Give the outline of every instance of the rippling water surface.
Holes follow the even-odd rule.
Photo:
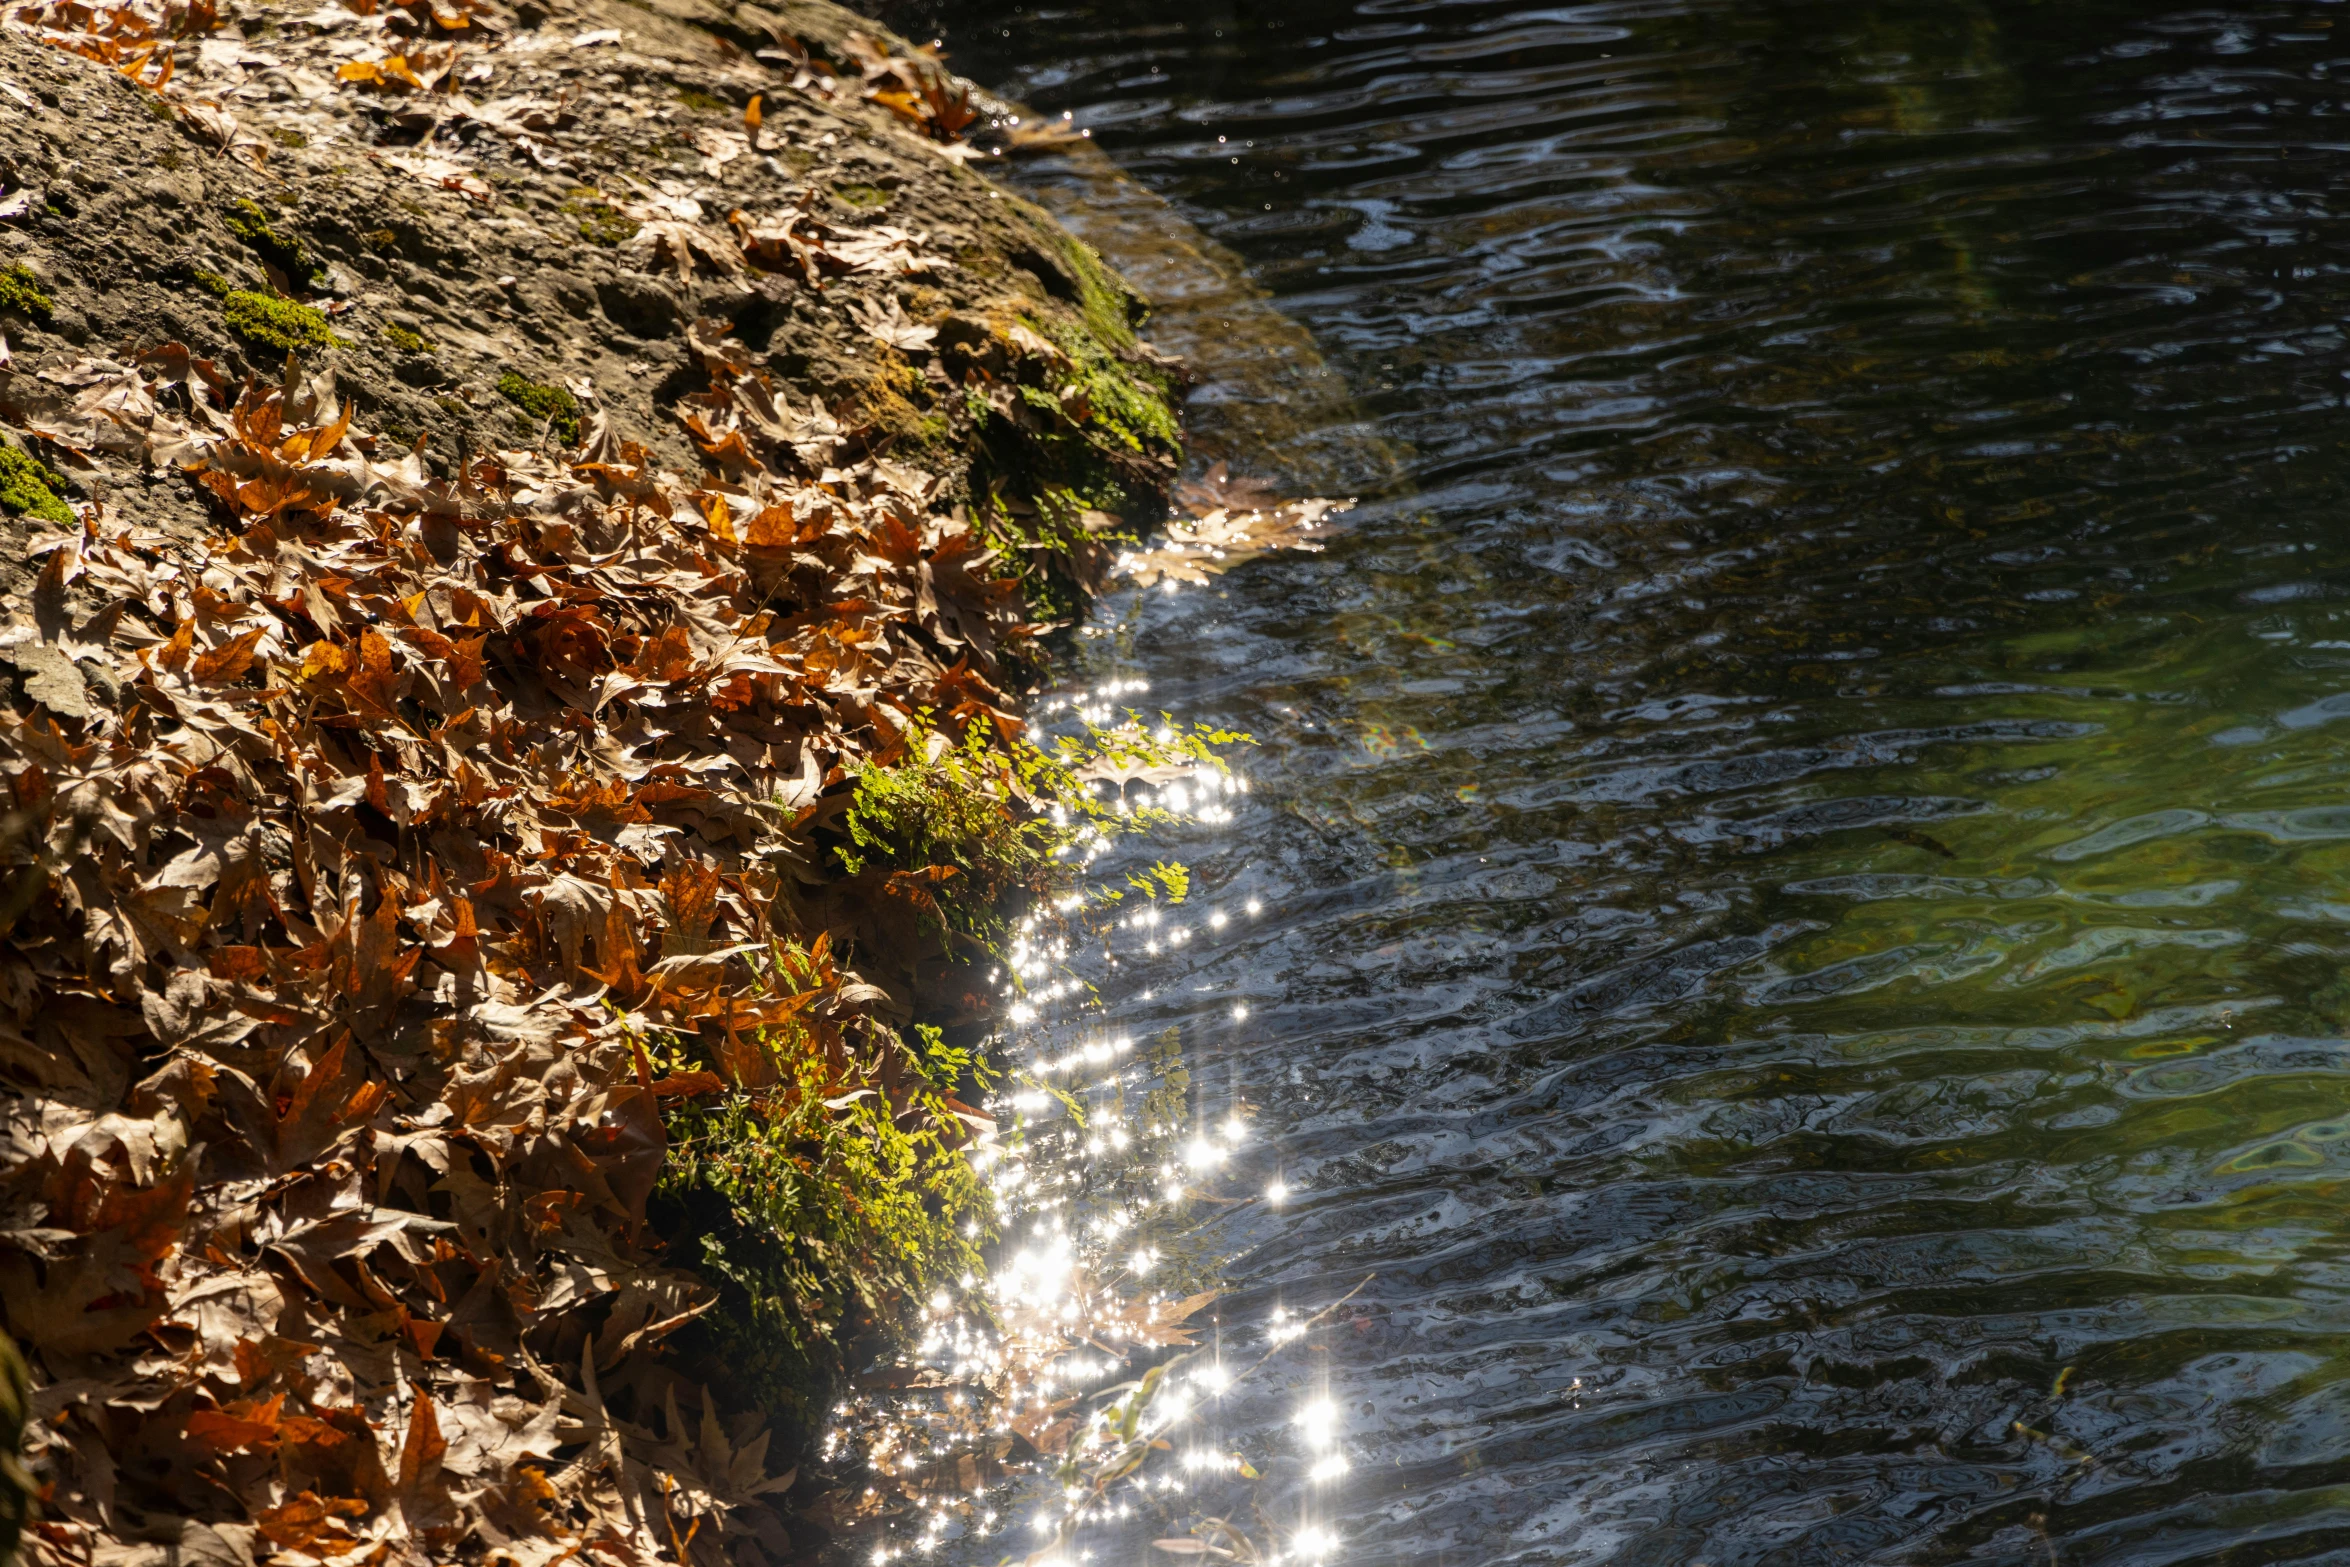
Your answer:
[[[945,29],[960,68],[1087,127],[1107,153],[1235,253],[1355,394],[1359,419],[1259,444],[1253,467],[1366,499],[1327,554],[1254,563],[1206,590],[1142,598],[1095,648],[1100,669],[1148,677],[1151,705],[1250,731],[1253,790],[1232,829],[1173,846],[1199,877],[1190,907],[1265,909],[1158,961],[1098,973],[1118,1025],[1181,1041],[1195,1116],[1252,1118],[1228,1188],[1287,1180],[1290,1202],[1219,1208],[1196,1238],[1231,1332],[1374,1280],[1296,1359],[1214,1415],[1222,1436],[1269,1459],[1262,1501],[1276,1532],[1312,1521],[1356,1563],[2350,1563],[2350,790],[2350,350],[2350,14],[2341,5],[1606,3],[957,5]],[[1326,1385],[1351,1472],[1311,1486],[1289,1412]],[[1210,383],[1197,409],[1210,444],[1249,451],[1248,388]],[[1217,324],[1175,312],[1162,340],[1212,340]]]

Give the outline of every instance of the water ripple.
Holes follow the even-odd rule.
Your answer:
[[[1117,606],[1094,663],[1148,671],[1156,705],[1250,731],[1256,794],[1230,836],[1162,846],[1193,864],[1196,900],[1265,902],[1248,932],[1100,977],[1110,1017],[1181,1040],[1199,1116],[1245,1098],[1257,1119],[1234,1189],[1286,1178],[1295,1201],[1224,1208],[1196,1234],[1201,1262],[1233,1284],[1228,1330],[1376,1278],[1291,1385],[1235,1394],[1217,1429],[1258,1459],[1277,1532],[1311,1522],[1363,1563],[2323,1563],[2348,1551],[2350,1094],[2340,648],[2350,646],[2343,65],[2325,8],[1599,0],[1304,0],[1258,8],[984,1],[946,19],[961,66],[1093,129],[1098,142],[1234,252],[1332,358],[1359,405],[1325,430],[1259,443],[1264,466],[1324,490],[1376,489],[1327,555],[1252,565],[1209,590]],[[1310,1484],[1289,1415],[1310,1386],[1338,1401],[1351,1475]],[[1232,381],[1196,405],[1209,444],[1237,452],[1270,399]],[[1151,1532],[1180,1531],[1187,1502],[1159,1498]],[[1175,336],[1216,330],[1169,302]]]

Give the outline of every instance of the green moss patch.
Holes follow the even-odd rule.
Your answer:
[[[344,341],[330,330],[322,313],[298,303],[250,291],[232,290],[224,296],[224,320],[229,331],[245,343],[283,353],[340,347]]]
[[[1076,283],[1076,304],[1098,346],[1110,350],[1131,348],[1135,342],[1133,309],[1140,309],[1131,293],[1090,246],[1055,227],[1050,232],[1058,242],[1058,258]]]
[[[54,302],[22,264],[18,262],[0,271],[0,310],[22,315],[36,321],[45,322],[52,317]]]
[[[580,408],[576,399],[562,387],[533,382],[510,369],[501,375],[496,385],[497,391],[529,416],[546,422],[549,430],[567,444],[577,444],[580,432]]]
[[[64,478],[15,446],[0,443],[0,509],[11,515],[29,516],[69,526],[76,522],[76,517],[57,492],[65,486]]]
[[[592,243],[609,248],[623,244],[637,233],[640,224],[621,213],[618,208],[591,189],[582,188],[572,191],[559,210],[575,219],[579,235]]]
[[[428,354],[433,352],[435,345],[415,331],[393,324],[385,324],[380,329],[380,336],[395,348],[407,354]]]
[[[1068,356],[1070,366],[1056,392],[1074,386],[1081,394],[1085,426],[1129,452],[1142,453],[1156,449],[1171,454],[1180,447],[1180,429],[1171,389],[1159,373],[1141,368],[1115,354],[1099,335],[1063,318],[1046,318],[1029,322]]]
[[[937,884],[931,896],[945,928],[998,952],[1009,944],[1011,920],[1022,906],[1055,890],[1062,870],[1056,850],[1066,853],[1068,831],[1035,814],[1030,803],[1041,794],[1052,794],[1063,776],[1042,753],[1021,752],[1023,777],[1016,783],[1005,775],[993,736],[975,724],[960,749],[946,749],[933,761],[916,761],[914,753],[891,767],[867,766],[859,775],[847,826],[850,842],[834,850],[851,875],[875,868],[916,871],[929,867],[953,867],[954,874]]]
[[[282,233],[273,225],[267,213],[250,198],[238,198],[223,211],[222,220],[231,231],[290,280],[308,285],[324,281],[325,267],[310,252],[298,236]]]

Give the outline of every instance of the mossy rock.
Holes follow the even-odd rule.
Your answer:
[[[626,242],[636,234],[640,226],[637,221],[626,216],[613,204],[592,188],[580,187],[571,191],[559,210],[575,219],[580,237],[605,248],[614,248]]]
[[[54,302],[26,267],[17,262],[0,271],[0,311],[19,314],[37,322],[47,322],[53,314]]]
[[[1029,323],[1068,356],[1069,365],[1056,390],[1076,389],[1086,411],[1080,423],[1097,439],[1136,455],[1174,454],[1180,451],[1181,429],[1171,386],[1163,373],[1113,351],[1098,332],[1082,330],[1066,318],[1043,317]]]
[[[1135,330],[1147,308],[1139,296],[1123,283],[1092,248],[1047,219],[1042,219],[1059,268],[1073,289],[1074,297],[1067,300],[1077,308],[1097,346],[1109,354],[1133,350],[1136,343]]]
[[[1008,337],[1016,323],[1050,342],[1063,359],[1044,376],[1021,375],[1018,396],[1035,412],[1017,431],[981,419],[988,453],[972,484],[975,495],[994,484],[1032,500],[1058,490],[1073,493],[1090,506],[1146,523],[1171,484],[1181,451],[1178,378],[1140,345],[1135,330],[1148,308],[1094,250],[1025,202],[1007,201],[1027,221],[1024,242],[1005,252],[1002,262],[1033,279],[1048,298],[1016,309],[1011,320],[991,309],[991,329]]]
[[[315,309],[292,301],[244,290],[232,290],[224,296],[224,320],[229,332],[248,344],[283,354],[342,347],[344,341],[329,329],[325,317]]]
[[[526,414],[545,423],[549,431],[568,445],[576,445],[580,437],[580,406],[571,393],[562,387],[531,381],[511,369],[501,374],[496,390]]]
[[[292,281],[310,285],[323,281],[326,267],[310,253],[299,236],[280,233],[265,211],[250,198],[238,198],[223,211],[222,222],[252,249]]]
[[[939,337],[951,365],[964,357],[988,370],[990,380],[964,386],[961,412],[976,430],[980,452],[968,481],[976,523],[1008,560],[1021,563],[1025,588],[1045,619],[1074,618],[1085,595],[1072,563],[1098,553],[1100,540],[1082,520],[1089,511],[1116,515],[1139,530],[1155,522],[1181,456],[1178,378],[1138,346],[1131,323],[1130,296],[1090,251],[1073,240],[1048,255],[1031,250],[1012,259],[1046,285],[1051,301],[1008,300],[977,313],[948,318]]]
[[[14,445],[0,443],[0,509],[11,515],[33,517],[67,526],[75,525],[77,518],[58,493],[66,487],[63,477]]]

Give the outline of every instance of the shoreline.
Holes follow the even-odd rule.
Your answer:
[[[963,168],[960,88],[862,18],[795,0],[746,56],[745,14],[602,3],[545,11],[342,2],[310,12],[139,7],[0,33],[6,234],[9,598],[7,969],[11,1247],[0,1253],[8,1325],[36,1365],[30,1460],[48,1496],[29,1543],[41,1561],[89,1562],[99,1550],[324,1560],[801,1559],[823,1545],[821,1495],[791,1471],[854,1342],[911,1330],[932,1293],[973,1268],[987,1213],[959,1147],[987,1131],[984,963],[1024,901],[1066,884],[1065,861],[1120,825],[1082,783],[1086,754],[1028,746],[1018,696],[1132,532],[1162,511],[1179,451],[1173,368],[1132,335],[1140,304],[1081,242]],[[1168,755],[1136,734],[1120,760]]]

